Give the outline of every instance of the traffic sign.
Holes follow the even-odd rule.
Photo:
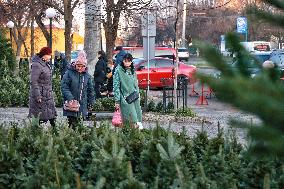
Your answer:
[[[237,33],[247,33],[247,18],[245,17],[238,17],[237,20]]]

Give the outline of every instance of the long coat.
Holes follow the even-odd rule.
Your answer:
[[[62,80],[61,83],[61,89],[63,96],[64,102],[66,101],[75,100],[79,101],[80,105],[80,107],[79,112],[74,112],[68,111],[63,109],[63,115],[66,116],[78,117],[82,116],[84,118],[87,116],[88,112],[88,106],[94,104],[94,91],[92,79],[90,75],[86,72],[80,73],[71,65],[70,67],[64,75]],[[80,97],[81,95],[81,99],[80,101]],[[82,90],[82,95],[81,93]]]
[[[138,83],[136,73],[132,74],[130,70],[124,70],[119,64],[116,68],[114,76],[113,85],[114,94],[115,102],[119,104],[123,121],[124,123],[127,122],[134,123],[141,122],[142,120],[142,112],[140,104],[140,98],[130,104],[126,102],[125,98],[133,92],[136,91],[139,93]]]
[[[107,62],[107,61],[106,57],[102,56],[101,56],[96,64],[94,74],[94,81],[100,83],[104,83],[106,79]]]
[[[32,63],[31,68],[30,86],[29,101],[29,117],[39,117],[40,120],[45,120],[54,119],[57,115],[55,105],[53,92],[52,87],[52,71],[51,67],[49,63],[43,61],[39,56],[36,55],[31,58]],[[41,102],[38,102],[38,99],[41,99]]]

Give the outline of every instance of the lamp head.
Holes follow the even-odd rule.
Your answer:
[[[10,21],[6,24],[8,28],[12,29],[14,26],[14,22],[12,21]]]
[[[46,16],[49,18],[54,18],[56,16],[56,12],[54,8],[48,8],[46,11]]]

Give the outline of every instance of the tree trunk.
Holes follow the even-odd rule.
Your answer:
[[[25,42],[23,42],[25,54],[26,57],[29,57],[29,54],[27,46]]]
[[[115,36],[111,28],[105,27],[104,26],[105,30],[106,44],[106,54],[108,59],[112,59],[113,57],[113,51],[115,46],[115,42],[117,34],[117,31]]]
[[[35,52],[34,43],[35,39],[34,41],[35,36],[34,32],[35,16],[36,16],[35,13],[35,9],[34,11],[35,5],[35,0],[31,0],[31,10],[30,10],[32,13],[31,20],[31,24],[30,31],[31,29],[30,38],[31,40],[30,41],[31,45],[30,46],[31,52],[30,53],[31,57],[34,56]]]
[[[64,31],[65,39],[65,53],[67,61],[70,62],[71,58],[71,36],[72,20],[72,16],[73,18],[72,13],[70,17],[69,15],[69,18],[65,20],[65,33]]]
[[[103,26],[104,26],[106,42],[106,51],[107,57],[108,59],[112,59],[113,55],[113,52],[115,44],[115,39],[116,41],[118,27],[120,15],[121,14],[121,10],[119,10],[113,11],[113,17],[111,13],[111,11],[107,9],[107,16]]]
[[[31,57],[35,54],[34,41],[35,36],[34,31],[34,22],[35,20],[33,16],[31,23],[31,42],[30,40],[31,44]]]
[[[100,49],[101,51],[100,38],[100,22],[101,24],[100,16],[101,12],[100,11],[101,1],[99,0],[93,1],[95,0],[86,0],[85,3],[85,30],[84,45],[84,49],[87,55],[88,67],[88,72],[92,75],[93,75],[96,62],[97,58],[97,53]]]
[[[37,24],[40,28],[46,40],[46,46],[50,45],[49,44],[49,37],[50,37],[49,33],[45,27],[45,26],[41,19],[41,15],[37,15],[36,17],[35,15],[35,19]]]
[[[16,58],[16,65],[14,73],[17,77],[19,73],[19,69],[20,57],[21,52],[22,42],[18,41],[20,42],[17,42]]]

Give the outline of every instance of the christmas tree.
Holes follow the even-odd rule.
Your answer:
[[[262,74],[254,78],[251,78],[247,65],[248,58],[252,58],[239,42],[237,35],[233,33],[229,33],[226,37],[229,47],[233,52],[235,56],[237,68],[232,69],[226,62],[218,50],[207,45],[201,45],[206,60],[209,62],[221,72],[222,78],[216,78],[204,75],[200,75],[201,81],[211,86],[216,93],[218,98],[223,101],[233,105],[241,110],[257,115],[260,119],[262,123],[256,124],[245,123],[236,120],[232,120],[232,124],[235,126],[247,128],[251,141],[250,146],[250,151],[256,155],[275,155],[279,157],[284,157],[284,115],[284,85],[279,76],[277,68],[267,69],[259,68],[262,69]],[[255,7],[250,7],[247,12],[255,15],[259,18],[268,21],[273,24],[279,26],[284,26],[284,14],[274,13],[262,11]],[[263,0],[276,9],[284,11],[284,2],[279,0]]]

